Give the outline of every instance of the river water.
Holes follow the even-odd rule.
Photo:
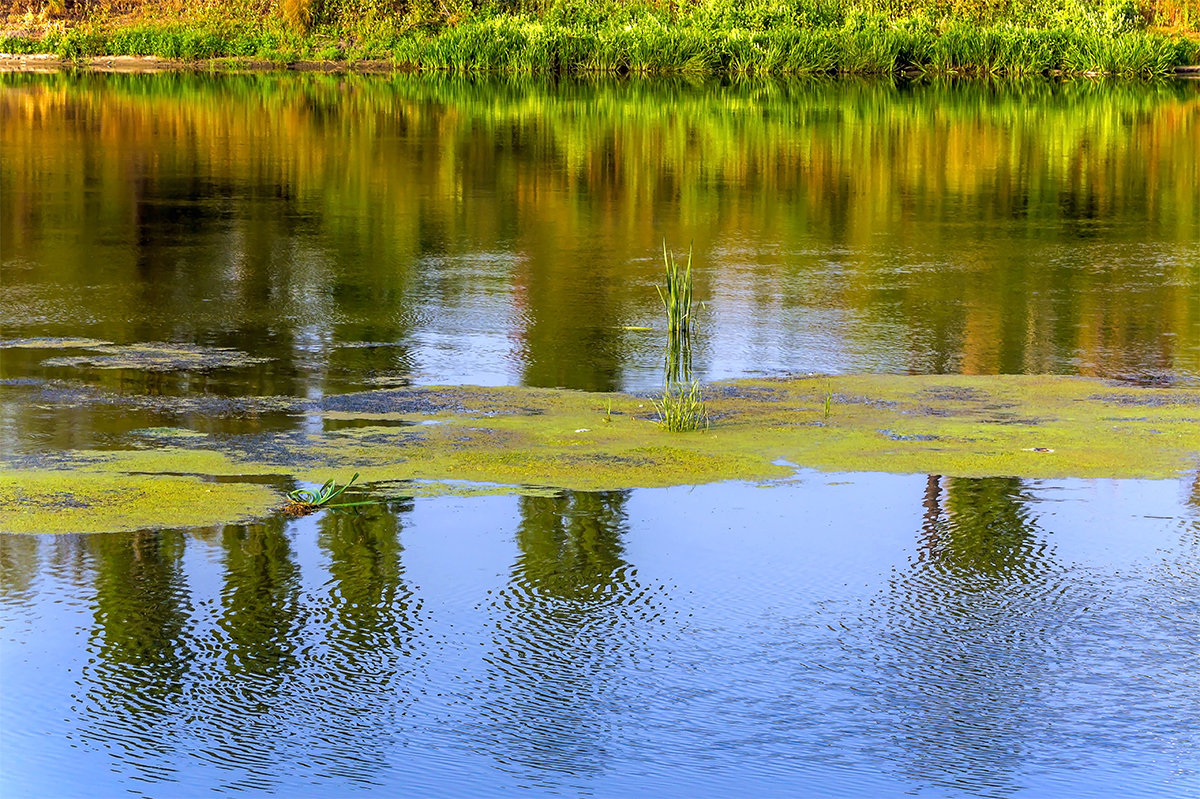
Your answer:
[[[304,415],[204,413],[226,400],[272,396],[315,398],[379,387],[470,383],[647,392],[661,386],[663,331],[658,294],[663,244],[694,261],[698,314],[693,367],[702,379],[806,373],[1072,374],[1150,386],[1200,384],[1200,83],[586,82],[319,75],[64,75],[0,74],[0,452],[6,460],[79,448],[139,449],[163,425],[225,435],[308,428]],[[354,511],[209,529],[44,537],[0,535],[0,794],[18,796],[194,796],[227,793],[433,795],[1200,796],[1200,479],[1195,471],[1167,481],[970,479],[930,475],[824,474],[801,469],[789,480],[605,492],[403,499]],[[113,364],[96,355],[167,344],[167,359]]]

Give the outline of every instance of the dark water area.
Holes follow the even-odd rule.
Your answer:
[[[353,391],[411,385],[517,385],[652,392],[663,386],[662,245],[694,254],[698,313],[692,359],[700,379],[807,373],[1071,374],[1151,386],[1200,385],[1200,83],[547,82],[402,76],[5,74],[0,87],[0,462],[82,448],[142,449],[177,433],[319,432],[362,423],[296,409]],[[227,527],[82,536],[0,536],[0,796],[400,795],[731,796],[1200,796],[1200,479],[1097,481],[797,472],[790,480],[597,493],[536,490],[525,496],[402,497],[384,505]]]
[[[871,475],[835,476],[803,472],[794,481],[766,487],[738,484],[554,496],[417,499],[362,511],[202,531],[47,537],[0,536],[0,602],[4,786],[10,796],[194,796],[270,792],[287,795],[846,796],[1198,796],[1200,787],[1200,486],[1167,481],[1036,481]]]
[[[5,292],[0,304],[4,338],[84,337],[124,344],[164,341],[233,348],[270,361],[250,368],[158,381],[157,391],[313,395],[397,381],[555,386],[591,390],[655,388],[660,381],[660,336],[633,328],[662,326],[657,294],[663,241],[678,253],[693,247],[700,314],[695,367],[707,379],[764,372],[1058,373],[1162,381],[1200,377],[1200,91],[1196,82],[1120,85],[1090,82],[987,84],[594,82],[472,81],[429,76],[0,75],[0,234]],[[73,370],[42,365],[46,353],[4,350],[4,377],[72,377]]]

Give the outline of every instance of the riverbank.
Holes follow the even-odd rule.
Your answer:
[[[156,56],[107,55],[76,59],[45,53],[22,55],[0,53],[0,72],[58,72],[64,70],[87,70],[93,72],[120,73],[191,72],[297,72],[383,74],[420,71],[419,66],[381,59],[347,60],[310,60],[276,61],[260,58],[217,58],[188,60],[163,58]],[[1182,78],[1200,80],[1200,65],[1181,65],[1161,74]],[[1049,77],[1073,74],[1079,77],[1101,76],[1107,73],[1067,73],[1060,70],[1048,70],[1043,73]],[[896,74],[923,75],[925,70],[900,68]]]
[[[559,4],[539,14],[473,10],[420,16],[334,16],[326,21],[299,18],[285,9],[256,16],[199,14],[170,17],[145,10],[136,16],[97,15],[67,20],[10,17],[0,39],[0,66],[6,69],[34,69],[81,65],[99,69],[169,69],[192,68],[450,71],[455,73],[626,74],[883,75],[905,73],[953,75],[1092,75],[1155,76],[1200,70],[1200,42],[1189,26],[1168,32],[1153,29],[1134,11],[1071,18],[1023,15],[984,20],[955,15],[888,16],[830,7],[701,5],[661,7],[650,5],[605,3],[596,5]]]

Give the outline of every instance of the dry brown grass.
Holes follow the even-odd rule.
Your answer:
[[[308,32],[317,20],[320,12],[320,0],[280,0],[280,11],[284,19],[296,29],[302,32]]]
[[[1166,32],[1184,33],[1193,38],[1200,36],[1200,0],[1144,0],[1140,5],[1145,9],[1148,18],[1155,27]]]

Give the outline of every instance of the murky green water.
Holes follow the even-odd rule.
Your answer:
[[[6,460],[80,447],[146,448],[163,425],[223,434],[319,429],[331,420],[279,411],[254,397],[316,398],[377,387],[469,383],[650,391],[660,386],[663,333],[658,294],[662,242],[695,255],[700,310],[693,359],[701,378],[801,372],[1065,373],[1154,385],[1200,382],[1200,83],[1157,84],[537,83],[405,77],[1,75],[0,96],[0,452]],[[0,535],[0,793],[25,796],[190,795],[274,791],[284,795],[725,795],[1200,796],[1200,483],[1194,473],[1169,481],[1059,481],[801,473],[786,482],[520,497],[410,498],[353,512],[214,529],[45,538]]]

